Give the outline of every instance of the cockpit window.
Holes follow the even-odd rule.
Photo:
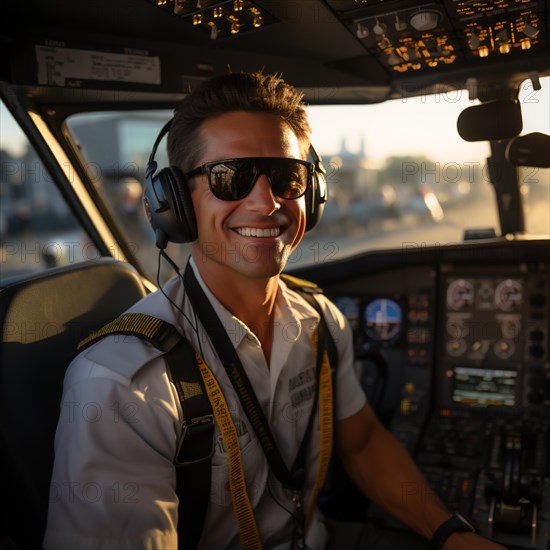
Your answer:
[[[320,150],[327,168],[330,194],[323,218],[309,246],[315,249],[316,239],[323,239],[319,246],[327,251],[335,250],[338,255],[362,249],[410,248],[463,242],[465,229],[491,227],[498,235],[498,218],[493,190],[489,181],[486,164],[489,148],[487,143],[468,143],[461,139],[456,128],[456,121],[461,111],[472,104],[465,89],[449,93],[396,100],[375,105],[315,107],[310,108],[314,131],[313,139],[316,147]],[[307,240],[302,246],[308,248]]]
[[[0,102],[0,133],[1,137],[0,158],[0,279],[4,280],[13,276],[25,275],[50,268],[99,258],[100,254],[70,209],[38,155],[20,127],[6,107],[4,102]]]
[[[170,117],[170,111],[124,111],[119,112],[85,113],[72,116],[67,121],[67,126],[83,156],[87,166],[93,167],[93,183],[125,236],[127,244],[151,280],[156,280],[158,268],[158,250],[155,246],[154,236],[144,212],[142,198],[145,181],[145,171],[154,141],[162,127]],[[168,243],[167,252],[181,267],[189,254],[187,245]],[[155,157],[160,171],[168,163],[165,145],[161,144]],[[163,282],[173,274],[170,266],[163,261],[160,265],[160,281]]]
[[[490,154],[488,142],[466,142],[458,134],[456,123],[461,110],[475,104],[464,89],[440,94],[402,99],[371,105],[310,106],[309,113],[313,130],[312,143],[324,160],[329,188],[329,198],[320,223],[309,232],[289,259],[288,268],[343,258],[356,252],[377,249],[400,249],[459,243],[463,241],[466,230],[492,230],[497,237],[500,233],[494,190],[489,180],[487,158]],[[141,199],[145,180],[145,169],[155,137],[171,115],[170,111],[125,112],[79,114],[68,118],[68,126],[88,164],[95,166],[94,183],[106,200],[148,276],[155,280],[157,276],[158,256],[153,235],[143,211]],[[522,187],[527,204],[529,230],[547,225],[538,205],[539,195],[545,194],[548,205],[548,185],[544,186],[542,175],[534,182],[530,179],[534,172],[524,169],[521,173],[525,183]],[[532,90],[522,100],[522,108],[534,108],[540,114],[544,96]],[[189,252],[188,246],[170,244],[167,251],[181,267]],[[165,144],[161,143],[156,156],[159,170],[168,165]],[[161,282],[172,274],[171,268],[161,262]]]

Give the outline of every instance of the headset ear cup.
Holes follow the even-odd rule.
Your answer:
[[[150,223],[157,237],[157,246],[164,249],[167,241],[178,243],[193,242],[197,237],[197,229],[195,216],[189,190],[180,171],[176,167],[162,169],[158,174],[147,177],[147,183],[144,195],[144,207]]]
[[[176,166],[171,166],[167,171],[170,175],[174,197],[174,201],[177,205],[177,213],[178,219],[182,226],[181,231],[186,239],[179,242],[191,242],[197,239],[198,235],[196,219],[190,190],[187,182],[181,171]]]
[[[306,208],[306,226],[305,231],[309,231],[315,227],[322,217],[324,206],[328,199],[328,192],[326,176],[326,171],[321,158],[310,143],[308,154],[308,160],[314,163],[315,169],[312,179],[312,183],[309,189],[306,190],[305,198]]]
[[[312,185],[306,190],[305,197],[306,226],[305,229],[306,232],[312,229],[316,225],[314,207],[315,201],[314,197],[316,193],[316,175],[312,179]]]
[[[320,220],[324,209],[324,205],[326,201],[326,195],[322,195],[321,188],[325,189],[326,184],[324,180],[324,174],[317,172],[315,172],[312,182],[311,188],[307,190],[305,195],[306,211],[306,226],[305,231],[309,231],[315,227]],[[323,182],[319,182],[319,178],[323,178]]]

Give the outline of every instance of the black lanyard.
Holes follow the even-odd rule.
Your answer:
[[[228,335],[214,309],[197,280],[192,268],[188,262],[184,274],[185,290],[201,323],[207,332],[238,396],[245,412],[259,440],[272,471],[284,487],[297,491],[303,487],[305,480],[305,458],[307,445],[310,435],[317,406],[319,390],[319,376],[322,364],[326,338],[324,323],[319,323],[318,336],[316,373],[316,389],[313,404],[305,433],[292,468],[288,469],[280,453],[261,407],[236,351]]]

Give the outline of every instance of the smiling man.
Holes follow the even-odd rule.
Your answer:
[[[192,243],[192,255],[203,281],[222,304],[248,327],[253,327],[268,363],[271,356],[275,300],[278,292],[278,274],[283,270],[286,260],[298,245],[305,231],[304,189],[296,185],[297,198],[282,198],[277,195],[270,180],[281,176],[302,178],[305,183],[311,175],[311,167],[297,163],[288,167],[271,166],[269,159],[303,159],[305,148],[287,122],[278,115],[239,111],[224,114],[203,122],[200,134],[204,137],[199,164],[216,159],[256,158],[256,165],[240,169],[254,172],[254,182],[247,195],[240,200],[223,201],[216,197],[207,183],[208,177],[215,182],[217,166],[210,167],[210,172],[194,172],[192,200],[197,221],[198,239]]]
[[[192,257],[187,267],[160,290],[139,301],[129,312],[154,316],[174,326],[192,345],[215,419],[206,510],[198,547],[212,549],[402,549],[428,548],[428,540],[435,534],[431,548],[494,550],[501,547],[481,538],[458,516],[453,516],[435,496],[403,449],[376,419],[354,374],[351,330],[342,314],[320,293],[311,301],[286,285],[280,274],[306,231],[315,225],[322,207],[322,168],[309,141],[310,130],[301,94],[277,76],[247,73],[226,75],[204,83],[180,104],[170,124],[168,149],[171,167],[155,174],[156,166],[151,159],[145,201],[161,249],[168,241],[192,243]],[[182,449],[192,451],[196,440],[189,433],[177,389],[164,353],[142,340],[111,335],[99,339],[79,355],[67,370],[56,440],[56,452],[45,548],[162,548],[180,548],[187,532],[177,506],[183,495],[177,491],[175,461]],[[354,482],[375,501],[419,534],[382,534],[368,524],[341,524],[325,520],[315,504],[332,450],[333,427],[335,447]],[[197,384],[188,384],[184,399],[201,393]],[[326,327],[330,327],[337,358],[330,353]],[[180,364],[184,371],[194,365]]]

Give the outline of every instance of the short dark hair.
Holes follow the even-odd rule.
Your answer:
[[[233,73],[216,77],[204,82],[194,90],[176,107],[167,142],[168,154],[170,164],[185,172],[194,168],[201,154],[200,127],[206,120],[229,112],[240,111],[268,113],[281,117],[294,132],[303,148],[303,153],[307,152],[309,145],[309,136],[311,129],[309,124],[302,93],[278,76],[256,72],[250,73]]]

